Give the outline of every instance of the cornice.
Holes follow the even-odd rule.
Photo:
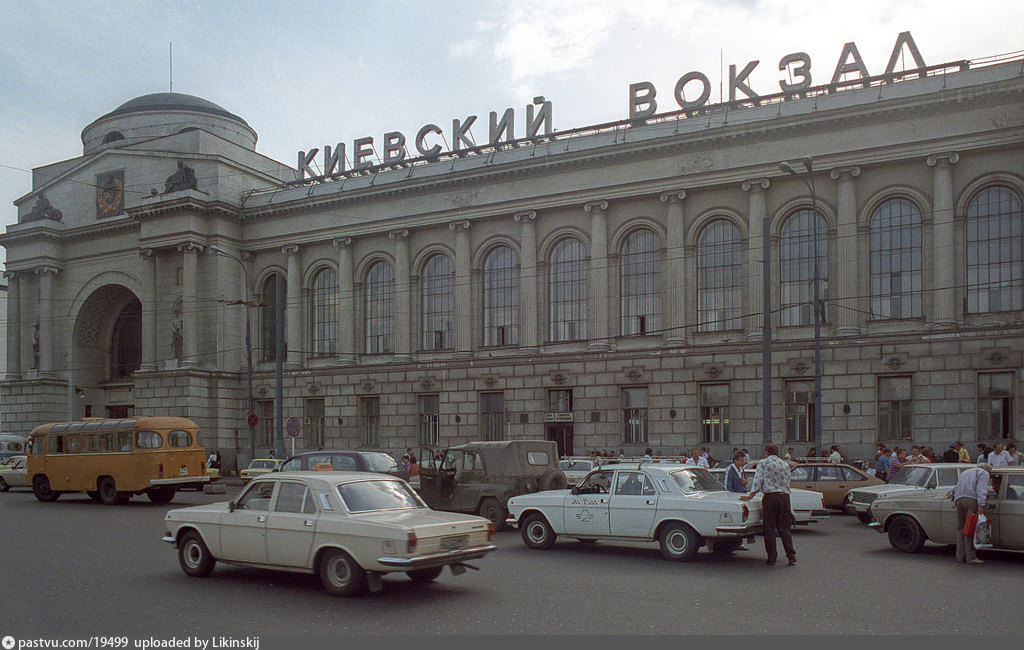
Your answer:
[[[242,212],[240,208],[222,201],[207,201],[197,196],[198,192],[190,191],[186,195],[148,204],[126,207],[125,212],[134,218],[140,220],[171,216],[184,213],[198,214],[206,216],[223,217],[240,220]]]

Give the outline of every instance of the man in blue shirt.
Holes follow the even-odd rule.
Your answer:
[[[742,469],[745,463],[745,456],[742,452],[736,451],[733,456],[733,463],[727,469],[725,475],[725,487],[731,492],[746,493],[746,486],[748,482],[743,476]]]
[[[981,564],[984,562],[977,558],[973,544],[973,534],[968,536],[963,534],[964,525],[967,515],[983,513],[990,480],[991,465],[987,463],[980,463],[977,467],[968,469],[961,473],[956,487],[953,496],[957,514],[957,545],[956,558],[958,562],[965,562],[971,564]]]

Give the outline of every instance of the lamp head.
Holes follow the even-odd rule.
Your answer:
[[[788,162],[783,161],[779,163],[779,168],[786,173],[796,175],[797,173],[793,168]]]
[[[813,159],[809,156],[804,156],[802,159],[802,163],[808,172],[813,172]]]

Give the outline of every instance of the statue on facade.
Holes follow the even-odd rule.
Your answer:
[[[49,200],[43,196],[39,196],[31,212],[25,216],[22,222],[28,222],[40,220],[45,220],[62,221],[62,212],[52,206]]]
[[[31,335],[33,355],[33,369],[39,369],[40,351],[40,325],[38,321],[33,326]]]
[[[197,182],[194,170],[186,166],[180,159],[177,163],[177,169],[171,176],[166,179],[164,194],[187,189],[197,189]]]
[[[180,302],[174,306],[172,325],[172,348],[174,357],[177,361],[179,366],[183,360],[183,323],[182,306]]]

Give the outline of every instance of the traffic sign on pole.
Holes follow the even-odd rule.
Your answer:
[[[290,437],[295,438],[299,436],[300,430],[300,420],[296,417],[291,417],[287,419],[286,426],[286,432]]]
[[[247,417],[247,424],[250,429],[255,429],[259,423],[259,416],[255,413],[249,413]]]

